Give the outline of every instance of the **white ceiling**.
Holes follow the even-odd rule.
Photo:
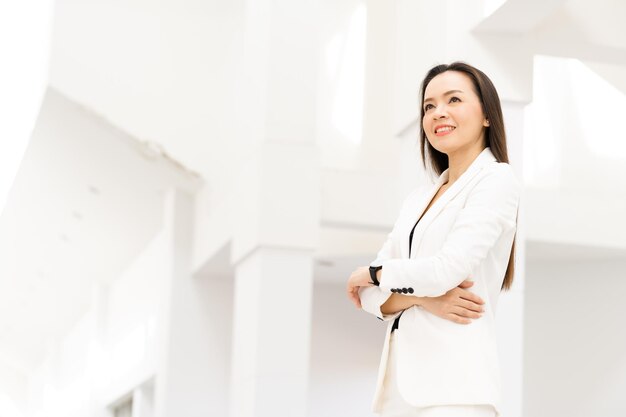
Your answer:
[[[10,359],[15,366],[27,372],[39,360],[47,343],[66,331],[85,311],[91,301],[93,284],[111,282],[159,230],[162,219],[162,198],[165,190],[176,184],[197,182],[194,176],[182,170],[92,113],[67,99],[59,92],[48,89],[28,148],[0,219],[0,358]]]
[[[560,56],[567,56],[583,59],[593,59],[606,62],[626,64],[626,28],[623,24],[623,20],[626,15],[626,2],[615,0],[598,0],[591,2],[587,0],[507,0],[489,16],[482,21],[475,30],[478,33],[509,34],[535,37],[537,48],[549,48],[555,52],[564,51],[564,55],[556,54]],[[545,50],[538,52],[547,54]]]

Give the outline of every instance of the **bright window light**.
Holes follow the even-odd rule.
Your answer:
[[[505,3],[506,3],[507,0],[485,0],[484,3],[483,16],[486,17],[492,14]]]
[[[560,182],[561,162],[562,130],[563,123],[561,119],[564,117],[562,100],[568,95],[567,91],[568,85],[563,79],[563,74],[566,70],[567,64],[564,59],[541,56],[536,56],[534,60],[533,75],[533,101],[525,108],[524,127],[524,180],[526,184],[538,187],[550,188],[558,186]]]
[[[588,155],[590,164],[593,159],[611,161],[622,161],[626,159],[626,142],[624,134],[615,125],[626,115],[626,94],[617,85],[624,75],[623,69],[605,64],[586,64],[576,59],[544,56],[536,56],[534,60],[533,89],[533,100],[526,110],[524,133],[524,179],[527,184],[539,187],[550,188],[560,185],[565,158],[581,158],[581,155]],[[615,85],[609,80],[615,80]]]
[[[335,80],[335,95],[333,101],[331,120],[334,127],[352,143],[356,145],[361,144],[364,106],[365,56],[366,34],[366,5],[360,4],[355,10],[350,19],[346,33],[337,35],[328,45],[326,50],[327,70],[336,74],[330,78]]]
[[[569,60],[571,93],[578,114],[576,118],[580,131],[581,136],[590,151],[596,155],[606,159],[622,160],[626,159],[626,136],[618,125],[626,114],[626,94],[583,63],[577,60]]]

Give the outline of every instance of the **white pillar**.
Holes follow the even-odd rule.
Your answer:
[[[394,73],[394,67],[397,58],[405,58],[396,56],[396,46],[399,41],[396,37],[398,27],[396,2],[391,2],[376,0],[365,0],[367,13],[366,54],[364,94],[363,142],[359,149],[361,161],[361,169],[371,172],[385,172],[396,173],[401,167],[397,160],[397,156],[400,152],[400,141],[391,140],[399,131],[397,119],[398,115],[393,105],[394,101],[394,90],[389,86],[398,80]],[[410,107],[413,111],[417,106],[417,91],[413,93],[414,101]],[[413,166],[418,167],[417,159],[414,159]],[[413,141],[413,150],[417,151],[418,148]],[[406,123],[406,119],[399,123]],[[406,90],[406,85],[401,86]],[[411,177],[412,182],[416,179]]]
[[[231,260],[235,267],[235,299],[231,396],[231,417],[260,417],[280,415],[302,417],[306,416],[306,399],[309,359],[311,304],[313,285],[313,252],[317,245],[319,217],[319,168],[318,154],[314,145],[264,144],[257,158],[248,164],[249,170],[243,177],[236,217],[236,224],[231,253]]]
[[[260,247],[250,254],[237,265],[235,276],[235,304],[233,352],[233,373],[231,403],[232,416],[261,417],[279,416],[304,417],[306,412],[310,342],[311,299],[313,278],[312,269],[312,252],[308,250]]]
[[[133,390],[132,405],[132,417],[154,417],[154,392],[152,384],[145,384]]]
[[[219,415],[225,415],[227,402],[227,385],[224,379],[224,361],[219,350],[220,342],[229,336],[219,331],[220,315],[211,311],[212,304],[220,294],[212,291],[209,280],[194,278],[191,273],[191,257],[193,225],[193,197],[178,189],[172,189],[166,194],[164,215],[166,235],[169,243],[165,264],[168,264],[159,315],[159,342],[161,350],[157,359],[155,389],[155,406],[154,415],[160,417],[183,416],[187,417]]]
[[[112,414],[107,404],[102,402],[101,394],[109,382],[109,378],[106,375],[106,368],[102,364],[107,362],[104,352],[106,344],[106,339],[107,319],[109,299],[109,285],[101,283],[95,283],[92,287],[92,312],[93,316],[92,329],[89,351],[88,367],[86,371],[88,381],[90,385],[90,396],[89,407],[94,417],[110,417]]]
[[[502,415],[509,417],[522,417],[523,360],[524,290],[525,258],[525,241],[523,207],[523,194],[518,216],[518,227],[516,237],[516,257],[514,282],[511,290],[502,293],[498,306],[497,316],[498,334],[498,345],[501,364],[503,396],[502,401]],[[524,109],[526,103],[502,100],[502,104],[505,122],[510,163],[513,167],[519,180],[523,181],[522,163],[523,149],[522,145],[523,133]]]
[[[245,10],[243,54],[239,68],[236,96],[237,107],[241,116],[236,128],[241,140],[309,143],[314,141],[316,120],[315,114],[316,104],[316,90],[319,55],[318,23],[316,2],[312,0],[247,0]]]
[[[231,262],[235,269],[231,399],[231,417],[253,417],[278,416],[301,417],[306,416],[313,265],[313,252],[317,244],[319,217],[320,174],[318,150],[315,145],[317,68],[319,57],[317,2],[310,0],[251,0],[246,3],[244,48],[237,101],[242,114],[238,135],[250,146],[243,147],[245,163],[238,182],[234,202],[234,230],[231,249]]]

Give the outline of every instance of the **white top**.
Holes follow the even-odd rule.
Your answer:
[[[394,318],[401,313],[382,315],[380,308],[394,290],[406,288],[414,296],[440,296],[471,276],[475,284],[469,289],[485,300],[483,316],[466,325],[458,324],[436,316],[417,306],[404,310],[396,336],[398,357],[397,382],[399,391],[407,402],[417,407],[459,404],[492,404],[500,416],[500,374],[496,341],[495,312],[517,225],[517,213],[522,186],[507,163],[498,163],[488,146],[476,158],[464,173],[437,199],[415,227],[409,259],[409,233],[440,187],[448,178],[448,170],[444,171],[434,184],[416,188],[405,200],[395,225],[371,266],[382,265],[380,287],[362,287],[359,292],[363,309],[388,323],[372,410],[380,412],[381,391],[387,364],[390,332]]]

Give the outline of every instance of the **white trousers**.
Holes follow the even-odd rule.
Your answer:
[[[489,405],[452,405],[425,407],[416,407],[406,403],[398,391],[396,381],[396,365],[395,332],[391,334],[389,349],[389,356],[386,373],[383,384],[382,403],[382,408],[381,417],[496,417],[496,412],[493,406]]]

